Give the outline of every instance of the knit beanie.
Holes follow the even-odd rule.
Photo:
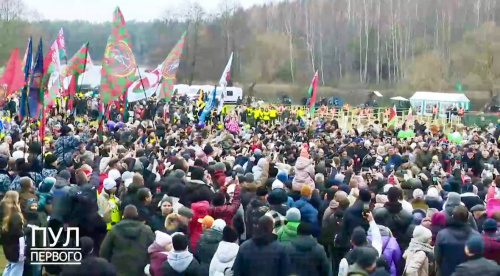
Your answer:
[[[286,213],[286,220],[290,222],[291,221],[295,222],[299,222],[301,219],[301,214],[299,210],[300,209],[294,208],[290,208]]]
[[[312,191],[311,187],[308,186],[308,185],[304,185],[302,186],[300,192],[302,197],[303,196],[308,197],[312,195]]]
[[[460,205],[461,201],[461,198],[459,194],[455,192],[450,192],[448,195],[448,199],[447,204],[451,205],[452,206],[456,206]]]
[[[428,243],[432,238],[432,232],[424,226],[419,225],[417,226],[416,226],[413,232],[413,238],[418,241],[424,243]]]
[[[483,225],[483,230],[486,232],[496,232],[498,228],[497,226],[497,222],[493,219],[491,218],[487,218],[489,219],[486,219]]]
[[[282,182],[286,182],[288,178],[287,174],[284,172],[280,172],[277,174],[277,178],[276,176],[277,180],[278,180]]]
[[[424,198],[424,194],[422,190],[420,189],[415,189],[413,192],[413,198],[416,199],[422,199]]]
[[[356,246],[360,246],[367,242],[367,235],[366,231],[362,228],[358,226],[354,229],[352,234],[351,237],[351,242]]]
[[[469,252],[470,253],[476,255],[482,254],[484,250],[484,242],[481,236],[476,234],[474,234],[470,236],[466,243],[466,246]]]

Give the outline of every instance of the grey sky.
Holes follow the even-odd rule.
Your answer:
[[[132,20],[145,21],[161,18],[168,9],[176,9],[188,1],[184,0],[63,0],[24,0],[26,6],[37,11],[41,15],[43,19],[56,20],[86,20],[96,22],[110,21],[112,18],[112,13],[115,7],[119,6],[123,13],[126,21]],[[223,0],[192,0],[190,1],[200,3],[208,12],[212,13],[217,12],[219,4]],[[239,0],[240,4],[246,8],[256,4],[261,4],[280,0]]]

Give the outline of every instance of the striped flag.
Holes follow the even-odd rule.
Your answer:
[[[308,91],[308,94],[310,98],[309,105],[309,110],[311,115],[311,119],[313,117],[315,110],[315,103],[317,92],[318,75],[318,71],[316,71]]]

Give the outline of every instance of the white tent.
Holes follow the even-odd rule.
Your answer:
[[[416,114],[428,115],[432,115],[432,111],[433,107],[437,105],[440,114],[444,115],[450,107],[457,107],[462,106],[465,110],[469,110],[470,106],[470,101],[465,94],[461,93],[453,93],[431,92],[427,92],[417,91],[410,99],[410,101],[413,109]]]
[[[398,101],[409,101],[409,100],[405,98],[400,96],[398,96],[390,98],[391,100]]]

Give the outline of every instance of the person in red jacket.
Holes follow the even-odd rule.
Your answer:
[[[225,173],[226,167],[224,163],[220,162],[219,162],[215,164],[214,169],[215,172],[213,173],[212,178],[213,183],[215,186],[215,188],[223,187],[226,183],[226,177]]]
[[[241,192],[240,185],[236,184],[232,201],[227,205],[226,199],[226,195],[227,185],[222,186],[217,194],[215,194],[212,200],[212,207],[211,205],[207,213],[215,219],[223,219],[227,225],[232,225],[233,218],[240,206],[240,190]]]
[[[490,218],[485,221],[483,225],[483,231],[482,236],[484,243],[484,250],[483,257],[487,259],[495,261],[496,263],[500,265],[500,236],[498,232],[498,228],[496,220]]]

